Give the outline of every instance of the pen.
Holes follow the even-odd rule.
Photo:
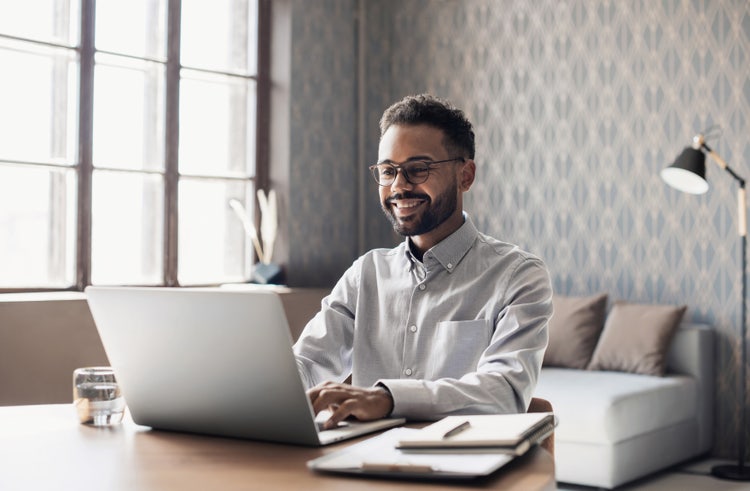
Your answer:
[[[467,421],[464,421],[451,429],[444,433],[443,438],[444,439],[455,435],[465,430],[470,427],[470,423],[467,419]]]

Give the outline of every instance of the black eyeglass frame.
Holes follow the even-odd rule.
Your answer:
[[[398,176],[398,172],[400,171],[407,182],[413,185],[421,184],[427,181],[433,166],[444,163],[456,161],[466,162],[466,158],[462,157],[455,157],[453,158],[436,161],[432,161],[419,159],[406,161],[399,164],[395,164],[390,162],[383,162],[371,165],[368,167],[377,184],[382,187],[391,186]],[[427,172],[423,180],[413,180],[403,166],[409,164],[413,164],[415,163],[424,163],[427,167]],[[385,165],[389,166],[393,169],[395,173],[390,182],[386,184],[381,183],[378,177],[378,167]]]

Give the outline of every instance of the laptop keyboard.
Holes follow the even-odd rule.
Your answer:
[[[316,421],[316,423],[318,431],[328,431],[324,427],[325,422],[323,421]],[[346,427],[350,425],[347,421],[342,421],[338,423],[338,425],[334,428],[329,428],[332,429]]]

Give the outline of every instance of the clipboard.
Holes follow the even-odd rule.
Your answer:
[[[514,454],[491,452],[487,453],[465,452],[418,453],[406,452],[396,448],[397,443],[403,438],[417,434],[421,430],[408,428],[396,428],[332,453],[307,462],[308,468],[315,472],[332,473],[366,476],[396,477],[403,479],[429,479],[472,480],[490,475],[510,462],[515,458]]]

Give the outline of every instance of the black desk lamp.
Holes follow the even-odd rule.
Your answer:
[[[729,173],[739,184],[738,197],[738,228],[741,241],[742,261],[742,284],[740,340],[741,348],[740,371],[738,396],[740,403],[738,446],[738,465],[720,465],[712,468],[711,473],[718,478],[745,481],[750,481],[750,467],[745,465],[745,446],[746,420],[745,398],[746,376],[746,253],[747,236],[745,180],[736,174],[723,159],[707,146],[703,135],[696,135],[693,140],[692,147],[686,147],[673,164],[661,171],[661,177],[668,185],[686,193],[697,194],[703,194],[708,190],[709,186],[705,178],[706,167],[705,163],[705,152],[723,169]]]

